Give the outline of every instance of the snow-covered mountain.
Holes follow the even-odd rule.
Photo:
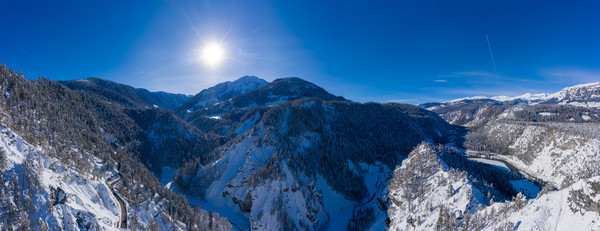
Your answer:
[[[564,104],[587,107],[600,108],[600,82],[584,84],[566,88],[558,92],[553,94],[549,94],[541,103],[548,104]]]
[[[47,230],[119,230],[127,227],[127,221],[136,223],[137,227],[145,227],[149,229],[158,228],[162,230],[188,230],[185,224],[170,217],[165,211],[165,198],[155,197],[136,204],[126,201],[120,201],[119,188],[123,187],[118,171],[113,164],[97,159],[86,167],[91,169],[91,173],[86,174],[66,166],[58,160],[44,155],[44,150],[30,144],[6,127],[0,127],[0,149],[4,154],[1,166],[0,184],[2,207],[0,214],[9,220],[0,221],[0,227],[4,230],[21,229],[30,226],[34,229]],[[121,210],[121,206],[126,206],[125,210]],[[121,213],[127,211],[126,215]]]
[[[221,83],[207,89],[203,90],[178,107],[175,111],[185,118],[186,114],[207,106],[221,101],[228,100],[239,95],[246,93],[267,84],[267,81],[254,76],[244,76],[234,81]]]
[[[566,188],[556,191],[549,191],[543,190],[536,198],[526,199],[522,194],[518,194],[510,200],[501,201],[493,200],[480,190],[486,186],[478,186],[473,174],[448,164],[439,156],[440,150],[427,144],[422,144],[414,150],[408,158],[396,170],[388,188],[390,201],[388,212],[390,223],[389,230],[572,230],[595,230],[600,229],[600,212],[599,208],[600,202],[600,177],[594,177],[578,181]]]
[[[256,121],[252,115],[242,122],[249,127],[245,132],[216,150],[220,159],[204,164],[198,160],[179,169],[175,182],[185,192],[197,198],[201,205],[223,214],[230,211],[228,218],[243,229],[282,230],[302,229],[307,230],[325,229],[334,230],[349,228],[355,230],[371,227],[385,227],[386,212],[379,207],[378,195],[382,195],[391,171],[410,151],[413,147],[426,140],[435,143],[445,143],[452,132],[450,126],[434,114],[414,106],[393,104],[362,104],[345,101],[327,101],[311,98],[297,100],[266,107],[262,117]]]
[[[317,98],[325,100],[346,100],[342,97],[336,96],[331,94],[322,88],[314,84],[299,78],[294,77],[277,79],[265,85],[234,97],[207,105],[203,108],[198,109],[186,116],[187,121],[193,122],[196,117],[220,115],[233,110],[253,108],[254,107],[262,107],[302,98]]]
[[[565,88],[558,92],[554,93],[540,93],[536,94],[528,93],[514,97],[502,96],[489,97],[481,96],[470,97],[452,100],[447,102],[439,103],[433,102],[421,104],[420,106],[429,110],[435,110],[441,107],[465,104],[469,104],[475,102],[480,102],[495,105],[513,105],[523,103],[532,105],[539,104],[548,104],[569,105],[596,108],[600,108],[600,82],[583,84]]]
[[[148,131],[159,137],[176,131],[190,129],[175,122],[182,121],[171,114],[170,119],[158,120],[162,116],[145,116],[146,123],[161,121],[161,125],[171,129],[146,129],[135,121],[126,111],[149,110],[159,115],[168,115],[169,111],[158,109],[145,109],[133,108],[85,91],[72,90],[56,82],[43,78],[37,81],[31,81],[4,66],[0,66],[0,138],[4,151],[0,153],[0,178],[3,182],[0,187],[5,192],[0,213],[2,230],[21,229],[15,226],[46,230],[46,226],[53,230],[101,230],[121,228],[130,229],[153,229],[162,227],[168,230],[232,230],[231,224],[216,214],[190,205],[186,199],[164,188],[157,179],[139,159],[148,153],[143,153],[144,147],[154,147],[149,150],[170,150],[179,157],[185,149],[169,147],[195,140],[194,136],[181,137],[163,145],[156,139],[140,139],[141,134]]]
[[[478,152],[500,154],[496,157],[509,162],[528,174],[536,177],[558,188],[564,188],[576,181],[597,175],[597,167],[600,162],[600,115],[600,110],[593,108],[567,105],[545,104],[537,104],[499,105],[478,101],[448,105],[432,110],[451,124],[468,127],[469,131],[464,138],[464,147]]]
[[[336,96],[331,94],[322,88],[314,84],[299,78],[292,77],[277,79],[263,86],[228,99],[197,108],[196,110],[185,115],[185,120],[206,132],[212,132],[226,136],[235,136],[240,133],[235,131],[242,115],[248,115],[247,111],[252,110],[258,110],[260,116],[272,106],[285,102],[303,98],[316,98],[324,100],[346,100],[342,97]]]
[[[406,226],[407,213],[400,205],[390,211],[399,222],[394,226],[403,229],[427,230],[435,227],[439,228],[440,222],[445,226],[457,226],[480,230],[562,230],[566,229],[589,230],[599,229],[600,210],[597,209],[600,203],[596,195],[599,189],[600,143],[600,112],[599,107],[600,83],[591,83],[566,88],[554,94],[527,94],[515,97],[476,97],[454,100],[443,103],[428,103],[419,106],[430,109],[452,124],[466,127],[465,134],[457,145],[466,149],[466,154],[476,157],[482,156],[493,159],[486,162],[502,161],[502,166],[509,166],[532,181],[546,185],[542,194],[533,199],[523,200],[516,198],[507,203],[484,204],[474,212],[469,213],[468,219],[473,222],[467,222],[467,216],[463,215],[460,219],[439,219],[439,215],[449,213],[444,209],[424,216],[423,225]],[[419,202],[435,200],[435,188],[430,188],[430,193],[424,193],[424,198],[416,198]],[[390,195],[395,195],[403,190],[390,189]],[[442,202],[444,208],[449,207],[456,211],[455,204],[448,205]],[[455,180],[457,184],[465,180]],[[389,229],[394,229],[393,221]],[[465,214],[465,210],[456,213]]]
[[[77,80],[59,84],[46,78],[31,82],[3,65],[0,72],[0,229],[101,230],[135,229],[144,230],[436,230],[548,230],[572,227],[582,230],[598,230],[599,213],[600,111],[593,107],[599,84],[589,84],[565,89],[557,94],[465,99],[429,106],[431,111],[407,104],[355,103],[329,93],[322,88],[299,78],[282,78],[269,83],[255,77],[246,77],[204,90],[174,111],[163,109],[181,103],[170,95],[165,96],[166,104],[157,108],[149,104],[162,100],[147,98],[139,89],[99,79]]]

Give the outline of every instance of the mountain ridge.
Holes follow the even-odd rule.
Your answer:
[[[527,93],[517,96],[512,97],[506,96],[492,96],[494,97],[479,96],[469,97],[456,99],[444,102],[431,102],[419,104],[421,107],[432,110],[445,106],[456,104],[461,104],[475,102],[475,101],[498,105],[513,105],[523,103],[534,105],[537,104],[554,104],[580,106],[595,108],[600,108],[600,81],[566,87],[559,91],[554,93]]]
[[[189,99],[190,95],[170,93],[161,91],[155,92],[151,92],[142,88],[135,88],[131,86],[95,77],[88,77],[90,78],[65,81],[58,81],[58,83],[62,84],[74,90],[79,90],[88,92],[122,104],[130,107],[147,108],[157,107],[172,110]]]
[[[267,84],[268,82],[255,76],[244,76],[236,80],[224,82],[203,90],[198,93],[185,102],[178,106],[175,110],[178,115],[185,117],[187,113],[193,112],[199,107],[204,107],[217,102],[229,99],[248,92]]]

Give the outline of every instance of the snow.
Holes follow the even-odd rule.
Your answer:
[[[504,96],[498,96],[492,97],[490,98],[499,101],[504,101],[523,100],[529,102],[533,102],[546,99],[548,96],[549,95],[545,93],[533,94],[531,93],[527,93],[522,95],[512,97]]]
[[[390,225],[389,230],[436,230],[440,207],[447,207],[452,214],[471,214],[471,219],[478,218],[480,226],[476,228],[469,227],[474,230],[502,230],[507,224],[511,225],[509,230],[600,230],[600,216],[597,206],[600,201],[600,177],[596,176],[585,180],[581,180],[562,190],[548,192],[533,199],[526,200],[522,206],[518,207],[515,201],[509,202],[496,202],[490,205],[483,203],[477,203],[478,200],[471,201],[471,210],[464,209],[463,205],[470,197],[483,199],[467,180],[447,171],[443,165],[438,165],[437,170],[424,179],[424,193],[418,195],[408,204],[401,196],[408,186],[394,187],[390,186],[389,193],[392,202],[389,210]],[[405,175],[402,171],[406,171],[408,165],[429,165],[440,159],[429,159],[425,164],[421,162],[428,157],[423,154],[417,155],[411,154],[396,171],[396,176],[401,177]],[[511,181],[513,187],[523,189],[524,193],[532,196],[538,194],[539,190],[535,185],[525,180]],[[444,185],[440,186],[439,182],[452,185],[455,191],[449,196]],[[418,218],[417,226],[413,226],[408,223],[409,218]],[[469,195],[467,188],[472,188],[473,195]],[[411,204],[415,205],[410,209]]]
[[[558,191],[550,192],[530,201],[524,208],[518,211],[512,213],[505,219],[515,224],[519,224],[516,230],[600,230],[600,214],[596,211],[591,211],[572,202],[572,192],[580,190],[583,192],[583,196],[589,198],[589,202],[597,204],[599,202],[598,193],[593,190],[592,184],[598,184],[600,177],[594,177],[589,179],[578,181],[568,188]],[[494,227],[488,227],[490,231]]]
[[[570,105],[584,107],[596,108],[600,108],[600,102],[569,102],[568,104]]]
[[[508,162],[527,174],[543,180],[550,183],[554,186],[559,188],[567,179],[580,179],[581,173],[595,170],[600,162],[600,140],[593,138],[588,138],[575,134],[571,134],[564,131],[582,129],[579,127],[574,127],[566,130],[560,127],[556,127],[536,125],[529,125],[513,143],[509,148],[513,154],[509,156],[498,156]],[[529,164],[524,162],[518,157],[522,155],[530,155],[534,157]],[[505,126],[515,126],[513,125],[502,125],[497,129],[509,129]]]
[[[600,95],[594,94],[600,90],[600,82],[596,82],[592,83],[584,84],[568,87],[567,87],[557,92],[549,94],[547,93],[527,93],[516,96],[492,96],[494,97],[479,96],[469,97],[456,99],[444,102],[442,105],[429,108],[426,109],[433,110],[443,106],[456,104],[466,100],[475,100],[490,99],[502,102],[508,102],[517,100],[521,100],[529,104],[533,105],[548,101],[557,103],[563,105],[569,105],[593,108],[600,108]]]
[[[223,169],[222,174],[209,187],[206,192],[206,196],[205,200],[188,197],[190,203],[199,205],[203,208],[215,211],[244,230],[250,230],[250,222],[248,216],[241,211],[238,206],[232,201],[230,197],[224,197],[223,193],[228,191],[231,195],[242,199],[248,189],[244,185],[246,176],[258,166],[266,161],[266,157],[275,153],[275,147],[266,145],[259,147],[253,145],[260,137],[251,135],[250,132],[246,135],[236,138],[236,143],[223,150],[223,157],[210,165],[212,167]],[[267,196],[271,193],[265,193],[260,196]],[[257,130],[262,128],[253,128]]]
[[[356,203],[352,201],[346,199],[342,196],[335,192],[326,182],[321,176],[316,183],[316,187],[318,191],[322,191],[323,201],[323,208],[326,212],[330,218],[329,224],[327,230],[336,230],[345,229],[352,215],[353,207]]]
[[[557,115],[557,113],[545,112],[540,112],[539,115],[546,116],[550,116]]]
[[[591,117],[587,115],[581,115],[581,118],[586,121],[591,119]]]
[[[468,159],[474,161],[478,162],[483,163],[497,167],[507,171],[511,171],[510,170],[503,162],[495,160],[480,158],[470,158]]]
[[[396,186],[391,183],[388,189],[390,201],[392,202],[388,210],[390,222],[389,230],[435,230],[439,215],[442,207],[448,208],[451,213],[456,213],[463,214],[476,212],[478,206],[484,204],[484,196],[477,188],[473,187],[470,181],[465,175],[461,176],[458,172],[452,171],[432,152],[431,147],[422,144],[413,150],[407,159],[403,161],[401,166],[396,168],[394,175],[403,179],[396,178],[396,180],[403,181],[407,170],[411,176],[413,170],[423,168],[430,169],[431,171],[424,171],[419,173],[423,179],[420,185],[405,184]],[[422,187],[424,193],[416,195],[409,202],[403,196],[408,187]],[[407,222],[412,219],[419,220],[416,227]],[[454,189],[452,193],[448,193],[449,185]]]
[[[5,127],[0,127],[0,147],[7,151],[7,163],[5,171],[13,171],[18,174],[20,178],[24,178],[24,162],[26,158],[33,160],[33,164],[39,166],[39,180],[42,186],[32,199],[32,203],[38,208],[35,218],[42,218],[51,230],[79,230],[77,219],[79,218],[92,226],[97,225],[106,230],[118,230],[112,226],[117,223],[119,219],[120,211],[116,200],[105,183],[108,175],[104,174],[97,179],[80,175],[62,166],[61,163],[43,155],[40,149],[29,144],[9,129]],[[66,197],[65,203],[56,204],[53,210],[47,210],[52,188],[56,189],[60,188]]]
[[[251,128],[258,122],[261,117],[259,113],[257,113],[250,119],[248,119],[242,122],[241,125],[237,126],[234,131],[235,134],[238,135],[242,134],[249,130]]]
[[[7,152],[7,164],[3,170],[4,174],[16,173],[20,179],[25,179],[26,168],[24,160],[30,160],[35,170],[34,176],[41,184],[39,188],[33,187],[30,183],[22,190],[34,190],[31,203],[35,209],[30,216],[36,229],[38,219],[45,223],[51,230],[84,230],[85,226],[92,230],[122,230],[116,227],[120,221],[121,209],[118,201],[114,196],[107,182],[115,179],[116,169],[110,169],[104,170],[106,163],[96,158],[86,163],[93,169],[97,170],[97,174],[81,173],[63,165],[57,160],[44,155],[41,147],[37,147],[29,144],[9,129],[5,127],[0,127],[0,147]],[[162,207],[153,201],[147,201],[135,209],[127,204],[128,218],[134,216],[133,210],[137,211],[136,215],[141,225],[147,225],[151,218],[157,221],[162,230],[182,230],[185,225],[169,217],[163,211]],[[64,198],[64,200],[56,200],[56,204],[50,206],[53,193],[57,193],[58,198]],[[0,216],[5,212],[0,210]]]
[[[489,99],[489,97],[483,96],[475,96],[473,97],[469,97],[461,98],[453,100],[446,102],[447,103],[454,103],[463,101],[468,100],[474,100]]]

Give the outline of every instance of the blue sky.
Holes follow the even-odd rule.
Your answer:
[[[399,102],[412,103],[440,101],[469,96],[517,95],[528,92],[553,92],[567,86],[600,80],[600,1],[594,1],[354,1],[70,1],[52,2],[50,1],[0,1],[0,62],[24,73],[30,80],[42,76],[56,80],[75,79],[95,76],[151,90],[194,94],[217,83],[236,79],[244,75],[255,75],[270,81],[282,77],[297,76],[317,84],[335,94],[357,101]],[[225,48],[226,60],[217,68],[209,68],[200,61],[199,54],[203,45],[212,41],[222,43]],[[496,66],[495,73],[485,35],[489,38]]]

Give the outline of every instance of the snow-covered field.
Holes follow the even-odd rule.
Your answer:
[[[510,213],[504,220],[510,222],[516,226],[516,230],[600,230],[600,216],[597,205],[600,205],[600,177],[594,177],[589,179],[579,181],[567,188],[558,191],[550,192],[528,202],[525,207],[517,211]]]
[[[469,158],[469,160],[470,160],[486,164],[494,166],[502,169],[507,171],[511,171],[510,170],[503,162],[495,160],[480,158]]]

